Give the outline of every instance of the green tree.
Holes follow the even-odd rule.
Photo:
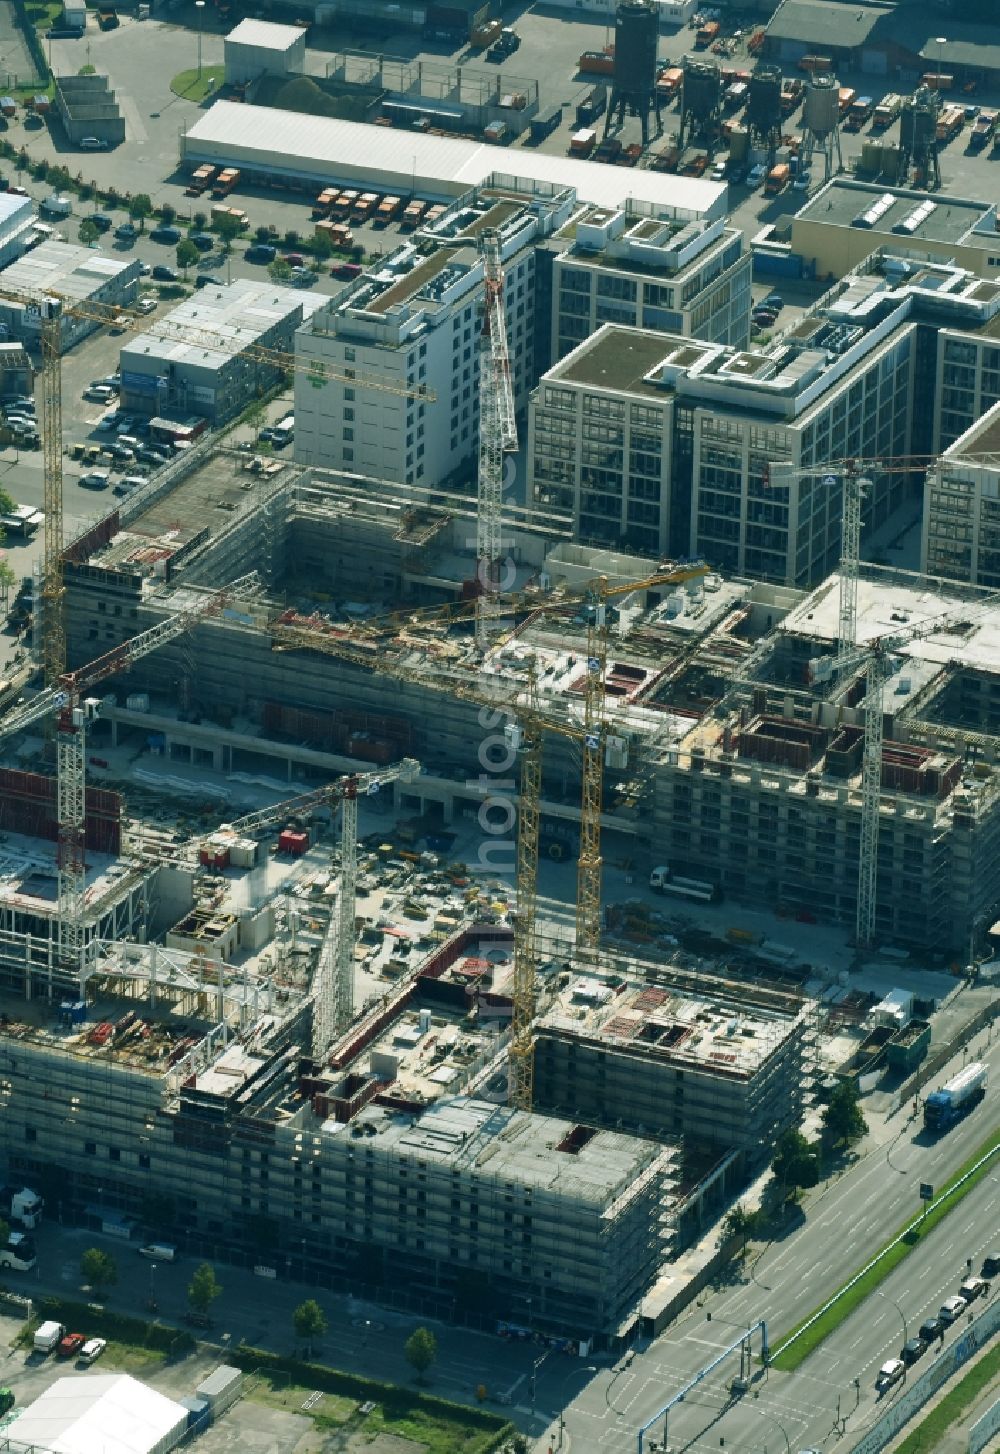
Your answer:
[[[194,1312],[206,1315],[217,1297],[222,1293],[222,1287],[216,1277],[213,1267],[206,1262],[201,1264],[195,1271],[187,1290],[188,1303]]]
[[[78,231],[79,241],[83,244],[88,246],[97,241],[99,234],[99,230],[93,220],[86,216],[80,223]]]
[[[819,1178],[819,1163],[816,1150],[798,1130],[789,1128],[778,1140],[772,1165],[772,1172],[785,1191],[786,1200],[796,1200],[799,1189],[815,1186]]]
[[[268,273],[273,283],[280,284],[286,284],[291,280],[292,268],[285,258],[277,257],[268,265]]]
[[[187,238],[183,238],[177,245],[176,250],[177,266],[182,269],[186,280],[190,267],[198,263],[201,254],[197,246]]]
[[[328,260],[335,250],[334,244],[327,232],[317,232],[312,242],[312,250],[318,260]]]
[[[823,1114],[823,1132],[835,1145],[857,1140],[867,1132],[868,1126],[861,1109],[858,1092],[853,1082],[846,1080],[839,1083],[833,1092]]]
[[[48,180],[55,191],[62,192],[69,188],[72,180],[69,170],[65,166],[53,165],[48,169]]]
[[[118,1271],[115,1259],[103,1249],[92,1248],[85,1251],[81,1258],[81,1271],[85,1280],[98,1294],[117,1283]]]
[[[721,1223],[719,1241],[721,1245],[737,1237],[741,1239],[740,1259],[745,1259],[748,1241],[754,1234],[760,1222],[760,1215],[759,1211],[749,1209],[738,1203],[726,1215]]]
[[[172,224],[175,220],[177,215],[177,209],[171,203],[163,203],[160,208],[160,217],[163,224],[168,225]]]
[[[307,1356],[311,1356],[312,1348],[315,1341],[323,1336],[328,1326],[327,1319],[322,1309],[315,1299],[308,1299],[294,1309],[292,1319],[296,1335],[306,1346]]]
[[[250,404],[244,412],[244,422],[254,430],[254,442],[255,448],[259,441],[259,434],[267,416],[267,411],[263,400],[256,398]]]
[[[228,255],[231,251],[233,242],[243,230],[239,219],[227,213],[219,213],[214,220],[213,227],[222,240],[223,252]]]
[[[194,212],[192,216],[192,226],[195,231],[203,231],[208,223],[208,215],[203,211],[199,210]]]
[[[435,1336],[431,1331],[423,1327],[418,1327],[405,1342],[404,1355],[417,1374],[420,1380],[434,1362],[437,1355],[437,1345]]]
[[[129,199],[128,210],[131,220],[139,222],[140,231],[144,231],[145,219],[151,215],[153,211],[152,201],[148,194],[136,194]]]
[[[284,242],[287,247],[292,248],[297,247],[300,242],[301,238],[299,231],[294,229],[284,232]]]

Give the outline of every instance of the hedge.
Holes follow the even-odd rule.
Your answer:
[[[186,1356],[196,1349],[196,1341],[191,1333],[157,1322],[152,1322],[122,1314],[96,1304],[79,1303],[53,1296],[45,1296],[34,1301],[34,1307],[40,1320],[52,1320],[63,1324],[71,1329],[86,1328],[89,1335],[100,1336],[131,1346],[143,1347],[175,1357]]]

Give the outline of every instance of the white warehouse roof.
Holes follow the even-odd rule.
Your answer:
[[[164,1454],[178,1443],[187,1426],[188,1411],[181,1405],[127,1375],[87,1375],[59,1378],[4,1431],[12,1454],[40,1449],[56,1454]]]
[[[302,27],[244,18],[225,38],[225,44],[236,44],[283,53],[304,40],[305,31]]]
[[[182,157],[192,164],[231,165],[261,172],[310,177],[323,184],[363,182],[408,195],[414,189],[425,196],[456,197],[494,177],[503,184],[538,183],[558,189],[574,188],[580,200],[617,209],[633,198],[641,210],[669,216],[714,219],[727,213],[726,184],[586,161],[520,149],[510,153],[487,144],[231,102],[219,101],[182,138]]]

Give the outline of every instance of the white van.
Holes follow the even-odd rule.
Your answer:
[[[81,486],[94,489],[107,489],[110,482],[110,472],[104,469],[94,469],[80,476],[79,482]]]
[[[151,1243],[138,1248],[139,1254],[152,1261],[172,1262],[177,1259],[177,1248],[171,1244]]]

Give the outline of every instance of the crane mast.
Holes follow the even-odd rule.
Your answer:
[[[480,242],[484,265],[485,289],[480,356],[480,407],[477,518],[477,574],[476,641],[481,650],[487,647],[491,620],[496,612],[502,544],[502,493],[504,452],[517,449],[517,436],[507,337],[500,238],[496,229],[486,229]]]
[[[49,686],[64,672],[66,665],[65,625],[63,619],[63,456],[61,390],[61,331],[60,310],[53,300],[44,300],[41,333],[42,370],[41,374],[44,525],[42,634],[44,679]]]

